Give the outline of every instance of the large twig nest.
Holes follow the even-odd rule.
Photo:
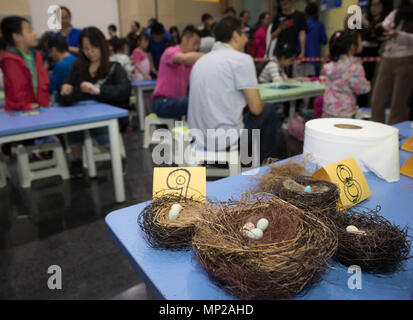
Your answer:
[[[245,196],[239,200],[218,204],[208,209],[208,213],[201,215],[193,240],[193,248],[198,259],[212,279],[220,286],[232,294],[244,299],[282,299],[294,297],[320,278],[328,263],[328,259],[333,255],[337,246],[337,238],[335,233],[321,220],[314,215],[299,209],[272,195],[266,194],[251,196]],[[251,223],[255,225],[262,218],[268,219],[269,225],[264,232],[264,236],[259,240],[250,239],[246,234],[244,228]]]

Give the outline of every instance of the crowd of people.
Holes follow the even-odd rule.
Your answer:
[[[55,34],[45,34],[39,42],[30,24],[25,18],[14,16],[4,18],[1,25],[0,66],[4,74],[5,110],[28,110],[50,105],[51,95],[62,105],[71,105],[80,100],[94,100],[124,108],[128,107],[131,90],[131,81],[158,79],[153,95],[153,110],[159,117],[179,119],[187,115],[189,127],[199,129],[207,134],[207,129],[261,129],[261,159],[275,156],[275,141],[277,117],[274,107],[263,103],[258,90],[258,82],[306,81],[311,77],[321,77],[326,87],[322,107],[322,117],[354,117],[359,106],[372,106],[373,120],[384,122],[385,107],[390,106],[390,124],[407,120],[413,85],[413,0],[403,0],[395,10],[391,0],[369,0],[363,19],[363,30],[348,30],[346,21],[343,30],[335,31],[328,42],[330,62],[323,65],[319,62],[299,62],[304,57],[321,57],[321,46],[327,44],[326,28],[318,18],[319,8],[315,3],[308,3],[304,13],[294,9],[293,0],[278,0],[278,13],[273,16],[268,12],[263,12],[254,26],[250,25],[251,14],[244,10],[238,16],[234,8],[228,8],[219,22],[209,13],[202,14],[200,27],[188,26],[180,33],[175,25],[168,30],[154,18],[149,20],[145,29],[136,21],[132,22],[130,31],[125,38],[119,37],[117,27],[113,24],[108,26],[109,40],[96,26],[78,30],[71,25],[72,14],[68,8],[62,7],[62,30]],[[69,138],[75,161],[80,163],[82,134],[71,134]],[[360,57],[381,55],[379,49],[384,42],[384,50],[378,71],[375,77],[376,62],[362,62]],[[91,133],[102,144],[107,143],[107,132],[96,130]],[[253,58],[268,58],[258,69]],[[296,76],[299,69],[306,70],[300,77]],[[204,147],[204,142],[199,139],[195,142]],[[371,102],[367,96],[372,87]]]

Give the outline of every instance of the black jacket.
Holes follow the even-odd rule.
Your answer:
[[[100,79],[90,76],[90,74],[86,75],[80,72],[78,60],[76,60],[73,65],[66,78],[64,83],[72,85],[74,88],[74,93],[68,97],[62,97],[59,102],[64,105],[69,105],[75,103],[80,100],[93,100],[115,106],[122,107],[128,107],[131,91],[131,84],[125,71],[119,63],[115,62],[110,62],[110,71],[105,79]],[[80,92],[80,84],[85,81],[90,82],[94,84],[101,83],[100,88],[101,93],[98,95],[92,95]]]

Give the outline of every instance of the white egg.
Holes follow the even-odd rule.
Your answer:
[[[257,228],[263,230],[261,231],[265,231],[268,227],[269,225],[269,221],[267,219],[263,218],[259,220],[257,224]]]
[[[179,204],[174,204],[173,206],[172,204],[171,210],[177,210],[179,212],[184,208]]]
[[[263,238],[263,231],[260,229],[257,228],[252,230],[248,233],[248,237],[254,240],[259,240]]]
[[[348,233],[360,235],[366,235],[366,232],[358,229],[358,228],[353,225],[348,225],[350,226],[347,226],[346,230]]]
[[[179,211],[175,209],[171,209],[169,212],[169,220],[176,220],[178,217],[180,212]]]

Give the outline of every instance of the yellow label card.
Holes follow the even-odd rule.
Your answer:
[[[206,167],[185,167],[180,168],[172,167],[163,167],[161,168],[154,168],[153,183],[153,198],[159,197],[167,194],[171,194],[188,198],[192,197],[199,200],[206,200]]]
[[[413,152],[413,137],[411,137],[402,145],[402,149],[409,152]]]
[[[402,167],[400,171],[401,174],[408,176],[413,178],[413,156],[411,157],[410,157]]]
[[[314,178],[333,182],[339,187],[340,193],[340,203],[345,207],[350,207],[354,206],[368,198],[371,194],[366,180],[362,172],[355,159],[351,157],[317,170],[313,175]]]

